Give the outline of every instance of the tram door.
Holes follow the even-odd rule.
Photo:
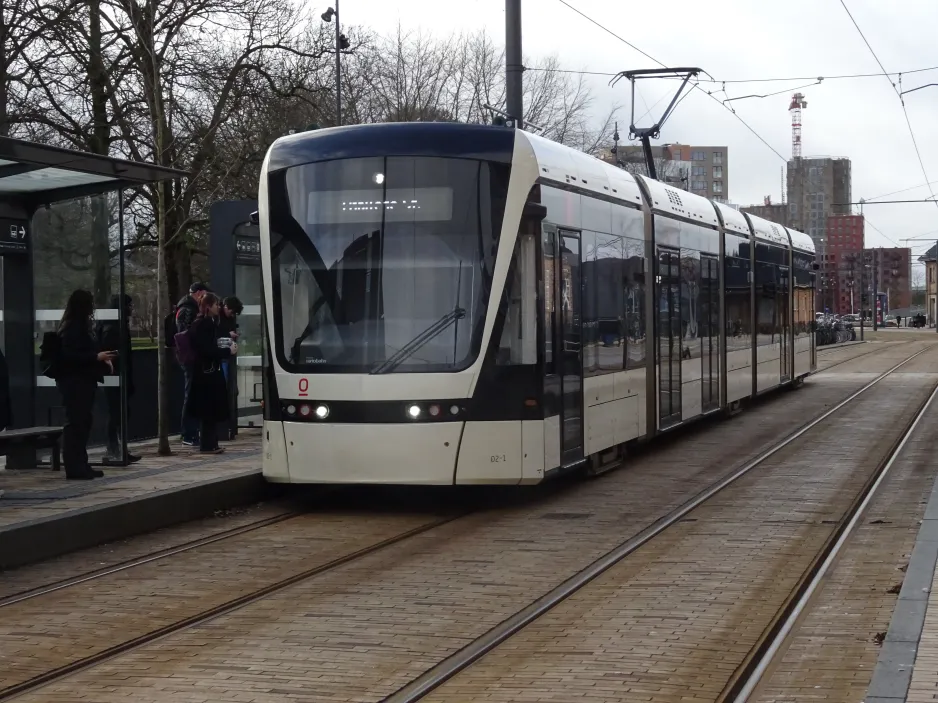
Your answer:
[[[780,348],[780,382],[785,383],[791,379],[792,350],[791,299],[790,271],[788,267],[779,266],[778,271],[779,280],[777,306],[779,318]]]
[[[657,333],[659,393],[659,427],[664,428],[681,421],[681,367],[682,337],[680,305],[680,261],[679,252],[658,248],[656,281],[658,285],[657,297],[658,305]]]
[[[579,233],[559,230],[560,256],[560,283],[557,289],[556,307],[560,310],[559,326],[561,391],[561,464],[566,466],[584,459],[583,386],[583,371],[581,337],[581,258]]]

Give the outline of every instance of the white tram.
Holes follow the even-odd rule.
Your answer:
[[[266,331],[263,475],[270,481],[293,483],[532,484],[566,469],[600,468],[617,462],[627,446],[781,386],[794,385],[816,369],[814,333],[815,253],[808,236],[652,180],[631,175],[587,155],[523,131],[443,122],[352,126],[308,132],[279,139],[270,147],[261,172],[259,203]]]

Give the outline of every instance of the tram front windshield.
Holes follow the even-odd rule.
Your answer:
[[[309,373],[400,373],[457,371],[468,367],[477,358],[494,263],[495,246],[507,184],[507,167],[478,160],[429,157],[384,157],[336,160],[293,167],[271,174],[268,186],[276,348],[281,364],[290,371]]]

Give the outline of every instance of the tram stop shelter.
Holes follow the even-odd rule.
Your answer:
[[[119,373],[105,378],[103,392],[97,394],[94,429],[89,445],[103,447],[107,452],[105,463],[127,465],[129,398],[136,384],[134,411],[156,415],[156,374],[149,368],[127,370],[129,366],[154,367],[159,351],[154,340],[156,332],[156,248],[138,246],[153,228],[153,217],[139,191],[140,186],[187,176],[183,171],[0,136],[0,345],[8,366],[12,420],[5,434],[61,425],[65,415],[53,380],[40,374],[38,358],[43,332],[55,330],[70,294],[79,287],[93,292],[96,301],[96,329],[120,341],[129,330],[133,349],[129,360],[122,357],[116,367]],[[7,468],[37,467],[37,449],[21,446],[7,456]],[[133,313],[120,303],[131,294],[137,306]],[[138,235],[130,248],[125,232]]]

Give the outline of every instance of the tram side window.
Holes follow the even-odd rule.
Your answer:
[[[777,343],[780,330],[780,326],[778,298],[778,290],[780,286],[778,265],[757,261],[756,266],[757,335],[757,345],[761,346]]]
[[[645,287],[644,242],[627,238],[623,240],[624,250],[623,275],[626,337],[625,364],[626,369],[643,368],[645,364],[646,321],[645,316]]]
[[[724,279],[725,291],[727,352],[737,349],[745,349],[751,347],[751,294],[749,281],[750,263],[748,259],[728,256],[725,259]]]
[[[582,235],[583,251],[582,285],[583,295],[583,353],[584,373],[588,375],[621,371],[623,367],[623,346],[626,342],[624,313],[625,309],[623,279],[623,239],[614,235],[584,231]]]
[[[813,284],[812,257],[796,252],[793,255],[794,313],[793,328],[796,337],[810,336],[814,319],[814,309],[812,292]]]
[[[547,221],[559,226],[579,230],[581,226],[581,198],[579,194],[546,185],[541,185],[541,202],[547,209]]]
[[[508,303],[495,364],[502,366],[513,365],[534,365],[537,359],[536,338],[536,246],[533,232],[526,231],[519,234],[509,272],[509,278],[506,284],[504,299]]]
[[[598,331],[596,300],[597,292],[597,236],[595,232],[583,231],[581,235],[581,270],[580,274],[582,295],[581,304],[581,334],[583,369],[584,375],[594,375],[598,370],[598,355],[596,351]]]
[[[680,297],[681,317],[682,359],[700,358],[701,354],[700,326],[701,320],[700,295],[701,289],[701,265],[700,252],[688,249],[680,249]]]

